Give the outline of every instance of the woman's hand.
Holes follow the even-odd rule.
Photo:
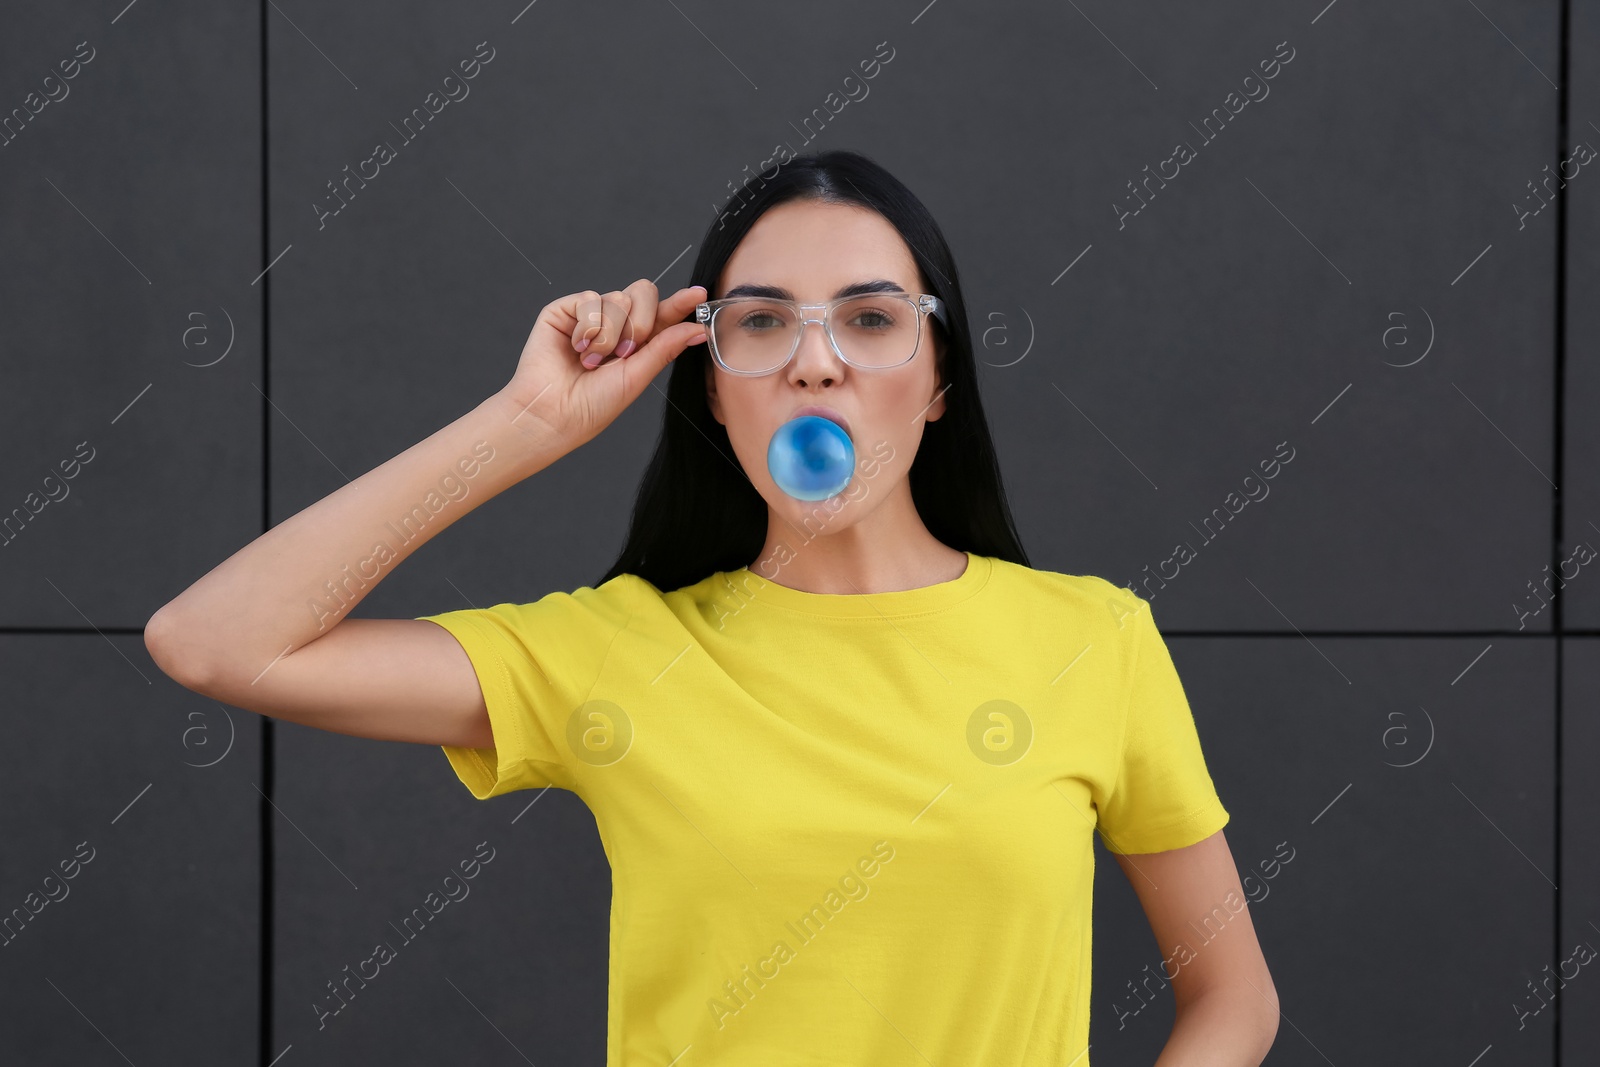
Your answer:
[[[522,428],[539,427],[574,449],[597,435],[640,394],[657,373],[688,346],[705,341],[705,325],[682,321],[706,295],[702,286],[683,289],[662,300],[654,283],[642,278],[623,290],[600,294],[592,290],[569,294],[549,303],[540,312],[525,345],[513,378],[500,393],[519,413],[513,422]]]

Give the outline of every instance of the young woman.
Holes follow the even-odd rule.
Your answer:
[[[904,185],[860,154],[834,152],[789,160],[715,220],[693,269],[694,285],[661,298],[651,282],[557,298],[540,312],[509,384],[468,414],[256,539],[156,613],[145,630],[151,656],[181,684],[236,706],[338,733],[438,745],[475,798],[557,785],[590,805],[613,869],[608,1064],[1088,1065],[1093,841],[1097,832],[1137,891],[1162,951],[1161,978],[1143,973],[1147,997],[1171,983],[1178,1017],[1158,1064],[1258,1065],[1277,1031],[1277,1002],[1222,829],[1229,817],[1210,780],[1185,694],[1145,600],[1100,578],[1031,569],[1014,532],[983,413],[955,262],[935,221]],[[621,556],[595,587],[411,619],[350,619],[355,604],[417,547],[481,503],[597,436],[671,362],[664,422]],[[780,426],[811,408],[846,429],[856,461],[846,488],[822,502],[791,498],[768,470],[768,448]]]

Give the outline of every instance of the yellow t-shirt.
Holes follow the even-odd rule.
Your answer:
[[[612,871],[607,1067],[757,1064],[767,1067],[946,1065],[1087,1067],[1095,830],[1112,852],[1148,853],[1194,845],[1229,822],[1209,775],[1186,696],[1146,600],[1099,577],[1064,575],[971,553],[960,578],[917,589],[861,595],[813,594],[764,580],[744,567],[665,594],[634,574],[535,601],[425,616],[455,634],[478,672],[496,745],[443,750],[474,798],[552,785],[574,791],[592,810]]]

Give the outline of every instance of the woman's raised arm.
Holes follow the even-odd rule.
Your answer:
[[[703,338],[703,326],[680,322],[704,291],[696,286],[657,303],[655,285],[643,280],[603,298],[593,291],[571,294],[547,305],[539,314],[511,383],[463,416],[256,538],[154,613],[145,628],[145,643],[157,666],[184,686],[238,707],[342,734],[434,744],[488,744],[488,721],[477,679],[464,651],[444,628],[416,619],[351,620],[348,616],[366,595],[416,549],[486,500],[549,465],[598,434],[682,348]],[[624,357],[589,370],[574,347],[587,334],[595,334],[583,355],[610,355],[621,340],[633,340]]]

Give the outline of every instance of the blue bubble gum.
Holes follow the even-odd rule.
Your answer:
[[[779,488],[791,497],[809,501],[824,500],[842,491],[850,482],[855,468],[855,451],[850,437],[838,424],[816,415],[802,415],[781,425],[770,440],[767,455],[769,472]]]

